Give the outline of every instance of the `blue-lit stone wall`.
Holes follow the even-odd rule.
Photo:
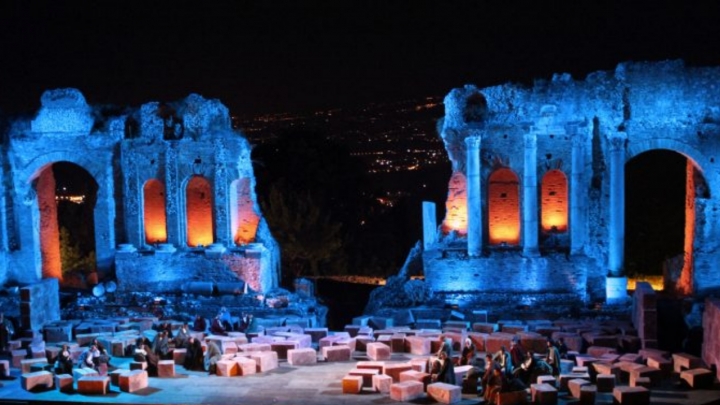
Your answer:
[[[127,291],[180,291],[183,283],[192,280],[247,283],[252,291],[265,291],[277,287],[279,278],[279,248],[261,214],[254,193],[255,181],[250,160],[251,147],[240,133],[232,129],[228,110],[222,103],[195,95],[170,103],[149,102],[136,109],[110,109],[88,105],[82,93],[74,89],[49,90],[42,96],[40,109],[33,118],[14,120],[4,136],[8,141],[0,152],[0,160],[4,186],[0,200],[0,283],[34,284],[43,279],[43,250],[39,224],[44,214],[38,207],[39,196],[34,183],[40,173],[58,162],[72,162],[88,172],[98,185],[94,214],[97,269],[100,280],[116,275],[118,288]],[[212,193],[212,245],[188,247],[185,186],[192,176],[202,176],[210,182]],[[163,183],[167,223],[167,242],[160,244],[145,240],[143,201],[143,185],[152,178]],[[231,184],[238,179],[250,184],[250,195],[243,198],[244,212],[254,212],[260,219],[254,240],[245,246],[234,245],[231,218],[238,210],[229,194]]]
[[[452,90],[445,99],[446,114],[440,124],[441,132],[454,171],[466,175],[466,138],[471,136],[480,138],[480,203],[478,207],[482,218],[482,256],[470,258],[465,255],[466,240],[463,235],[438,233],[437,239],[427,245],[422,257],[425,277],[436,291],[489,292],[493,291],[546,293],[555,291],[574,292],[578,298],[587,301],[604,300],[611,258],[622,260],[623,252],[613,248],[612,238],[623,237],[623,230],[611,235],[613,214],[625,207],[611,207],[611,154],[620,152],[620,161],[625,162],[644,152],[661,149],[675,151],[687,157],[701,180],[693,202],[696,217],[692,256],[693,292],[703,294],[720,289],[720,200],[718,196],[720,182],[720,69],[713,67],[687,67],[681,60],[655,63],[622,63],[613,71],[595,72],[578,81],[566,74],[559,74],[528,87],[508,84],[480,89],[470,85]],[[528,228],[529,202],[523,192],[529,180],[527,164],[535,165],[537,189],[547,170],[560,169],[568,179],[569,219],[568,232],[553,236]],[[489,224],[487,200],[489,174],[501,167],[510,169],[518,176],[521,220],[521,240],[517,248],[490,245],[488,237]],[[539,232],[538,256],[526,252],[528,232]],[[558,251],[567,253],[562,260],[551,255]]]

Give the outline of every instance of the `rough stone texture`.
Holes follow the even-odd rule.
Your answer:
[[[55,376],[55,387],[61,392],[70,393],[74,391],[74,380],[72,375],[66,374],[60,374]]]
[[[338,346],[330,346],[322,347],[321,350],[322,355],[325,361],[349,361],[351,357],[350,347],[343,345]]]
[[[363,383],[363,378],[364,377],[360,376],[349,375],[342,378],[342,394],[358,394],[362,391]]]
[[[720,299],[714,298],[708,298],[705,302],[705,306],[702,320],[703,332],[702,359],[708,367],[715,366],[716,370],[716,378],[720,379]]]
[[[458,386],[439,382],[427,385],[427,388],[426,388],[428,396],[440,403],[446,404],[450,404],[458,402],[462,400],[462,395],[461,388]]]
[[[28,391],[36,389],[52,389],[54,382],[54,377],[52,373],[47,371],[39,371],[31,373],[21,373],[21,385],[22,389]]]
[[[54,257],[49,249],[55,233],[40,226],[42,219],[37,210],[53,199],[35,187],[36,181],[54,163],[63,161],[75,164],[87,171],[97,184],[97,192],[94,198],[94,237],[98,276],[100,280],[114,271],[119,291],[179,292],[186,283],[204,281],[213,284],[246,282],[252,291],[267,292],[279,284],[279,248],[259,210],[255,194],[255,180],[250,159],[251,147],[245,139],[232,129],[228,110],[218,100],[209,100],[194,94],[176,103],[164,104],[152,102],[121,116],[107,117],[105,109],[88,106],[81,92],[72,88],[46,91],[41,98],[41,108],[33,119],[21,118],[9,127],[3,138],[9,140],[0,157],[7,171],[7,179],[2,196],[3,214],[13,216],[12,221],[2,221],[5,251],[12,242],[13,255],[0,255],[0,285],[12,280],[22,285],[33,285],[55,271],[47,261]],[[205,254],[188,255],[192,248],[189,244],[197,229],[184,227],[195,219],[186,209],[194,200],[186,200],[186,185],[197,178],[206,180],[212,197],[207,205],[212,230],[202,248],[193,249]],[[153,229],[145,229],[144,188],[146,184],[160,185],[165,197],[165,223],[157,225],[153,214],[147,217]],[[30,315],[33,329],[42,326],[35,317],[48,317],[44,321],[59,320],[58,299],[48,295],[46,303],[32,303]]]
[[[694,200],[688,206],[694,207],[694,240],[684,246],[694,246],[693,251],[684,252],[684,257],[694,261],[685,265],[675,287],[707,293],[720,286],[720,274],[715,270],[720,254],[720,211],[718,207],[718,169],[714,163],[720,144],[720,116],[718,108],[720,68],[685,67],[681,60],[652,63],[622,63],[613,71],[596,72],[576,81],[567,74],[559,74],[530,86],[507,84],[480,89],[470,85],[452,90],[444,100],[445,116],[437,125],[451,163],[451,184],[448,188],[447,212],[434,241],[426,241],[422,254],[422,272],[437,296],[482,291],[482,308],[498,306],[509,301],[540,305],[577,303],[604,300],[611,253],[609,218],[611,211],[624,208],[610,205],[611,148],[621,148],[621,164],[646,151],[665,149],[687,156],[696,175]],[[512,172],[517,179],[516,198],[525,194],[523,184],[528,162],[537,170],[537,183],[529,186],[541,188],[544,176],[551,170],[559,170],[567,179],[567,220],[555,236],[541,227],[542,212],[538,213],[539,256],[523,255],[525,226],[532,219],[522,218],[525,207],[521,204],[497,215],[520,215],[519,234],[509,238],[508,249],[493,244],[494,217],[490,216],[490,176],[499,168]],[[468,225],[469,177],[476,175],[467,172],[467,142],[471,138],[479,143],[479,178],[482,257],[468,256]],[[647,339],[645,347],[653,347],[652,328],[644,328],[638,333]],[[525,157],[529,145],[535,148],[534,162]],[[552,248],[570,249],[572,255],[554,254]],[[487,283],[498,273],[503,275],[503,283]],[[647,326],[655,322],[648,310],[644,315]],[[388,303],[394,302],[391,296],[383,296]],[[367,308],[379,308],[370,303]]]
[[[135,392],[143,388],[147,388],[149,383],[148,379],[148,375],[147,371],[141,370],[134,370],[123,374],[119,375],[119,387],[121,391],[130,393]]]
[[[287,359],[289,364],[295,366],[300,365],[317,364],[317,353],[314,349],[310,348],[300,348],[298,349],[291,349],[287,351]]]
[[[41,330],[43,325],[47,322],[60,320],[59,287],[58,279],[51,278],[42,280],[22,288],[21,295],[21,323],[24,328],[30,330]]]
[[[424,384],[417,381],[407,381],[403,382],[397,382],[392,384],[390,390],[390,398],[396,401],[406,402],[421,398],[425,395],[424,390]]]
[[[110,386],[110,378],[106,376],[86,376],[78,379],[78,392],[82,394],[90,394],[103,395],[107,394]]]
[[[582,386],[591,384],[589,380],[583,379],[572,379],[567,382],[568,390],[574,398],[580,398],[580,392]]]
[[[407,363],[394,363],[392,364],[387,364],[384,366],[383,373],[384,374],[392,377],[394,382],[400,382],[400,375],[402,372],[412,370],[412,365]]]
[[[379,371],[376,369],[366,368],[355,368],[348,371],[348,375],[353,376],[361,376],[363,379],[363,386],[366,387],[372,388],[373,380],[373,376],[378,375]]]
[[[278,368],[278,357],[276,352],[272,351],[254,351],[249,353],[250,358],[256,362],[256,370],[260,373],[272,370]]]
[[[690,354],[684,353],[674,353],[672,355],[674,372],[679,373],[683,370],[688,369],[692,369],[697,368],[702,366],[702,359],[696,356]]]
[[[376,374],[372,376],[372,386],[374,391],[379,392],[385,394],[389,393],[392,385],[393,381],[392,377],[382,374]]]
[[[158,371],[158,377],[168,378],[175,377],[175,360],[160,360],[157,367]]]
[[[374,361],[388,360],[391,358],[391,354],[390,347],[382,343],[377,342],[373,342],[366,345],[366,350],[368,358]]]

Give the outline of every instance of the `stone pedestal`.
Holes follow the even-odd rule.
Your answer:
[[[626,303],[628,299],[627,288],[627,277],[606,277],[606,303],[613,305]]]

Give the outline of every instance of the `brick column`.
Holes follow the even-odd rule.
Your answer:
[[[472,257],[480,256],[482,251],[482,217],[481,194],[480,171],[480,159],[481,137],[478,135],[465,138],[467,153],[466,161],[467,213],[467,243],[468,255]]]
[[[523,183],[523,218],[522,222],[523,248],[523,255],[527,257],[535,257],[539,256],[538,240],[538,203],[537,174],[537,135],[534,133],[526,133],[524,137],[524,160]]]

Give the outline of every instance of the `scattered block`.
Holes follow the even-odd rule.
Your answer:
[[[674,367],[674,373],[681,373],[682,370],[687,369],[693,369],[702,367],[703,364],[702,359],[696,356],[685,353],[675,353],[677,354],[672,354],[672,356]]]
[[[110,376],[110,381],[111,385],[118,386],[119,386],[119,379],[120,375],[125,374],[129,372],[129,370],[123,369],[117,369],[108,373],[109,378]]]
[[[644,387],[650,389],[652,384],[650,378],[648,377],[635,377],[630,380],[630,386],[633,387]]]
[[[537,377],[537,384],[547,384],[551,386],[556,388],[557,386],[557,382],[554,376],[550,375],[541,375]]]
[[[568,389],[571,395],[575,398],[579,399],[580,395],[581,387],[585,385],[590,385],[590,381],[583,379],[572,379],[568,381]]]
[[[130,370],[147,370],[147,362],[138,362],[132,361],[134,362],[130,362]]]
[[[648,357],[646,363],[648,367],[656,368],[661,370],[662,378],[667,379],[671,377],[673,372],[673,361],[665,358],[657,357]]]
[[[580,404],[585,405],[591,405],[595,404],[596,397],[597,391],[597,387],[588,383],[587,385],[581,386],[579,400]]]
[[[367,355],[370,359],[374,361],[385,360],[389,360],[391,356],[391,352],[390,347],[383,343],[375,342],[366,344],[366,351]]]
[[[417,381],[423,383],[423,386],[426,387],[430,384],[430,374],[413,370],[408,370],[400,373],[399,376],[400,382],[409,381]]]
[[[714,380],[714,374],[710,370],[702,368],[696,368],[689,370],[685,370],[680,373],[680,378],[686,382],[690,387],[695,388],[708,388],[713,386]]]
[[[110,383],[110,378],[106,376],[83,376],[78,381],[78,393],[85,394],[106,395],[109,389]]]
[[[417,381],[405,381],[403,382],[397,382],[392,384],[390,388],[390,398],[397,401],[406,402],[418,399],[424,396],[424,384]]]
[[[232,377],[238,375],[238,365],[235,361],[227,359],[229,360],[220,360],[216,362],[216,375],[223,377]]]
[[[160,360],[157,367],[158,371],[158,377],[162,378],[166,378],[175,377],[175,360]]]
[[[520,391],[498,392],[496,395],[495,405],[499,405],[522,404],[527,404],[527,392],[524,390],[518,390]]]
[[[278,368],[278,360],[277,353],[273,351],[256,351],[248,353],[250,357],[256,364],[256,371],[261,373]]]
[[[577,379],[583,379],[589,382],[591,377],[587,374],[579,373],[570,373],[568,374],[561,374],[559,377],[559,391],[568,391],[568,384],[570,380]]]
[[[177,348],[173,349],[173,359],[176,365],[183,365],[185,361],[185,358],[187,353],[187,349],[183,348]]]
[[[383,373],[391,377],[395,383],[400,382],[400,373],[405,371],[412,370],[412,366],[407,363],[396,363],[392,364],[386,364],[383,370]]]
[[[321,351],[325,361],[349,361],[351,357],[351,351],[349,346],[343,345],[337,346],[328,346],[322,347]]]
[[[596,384],[598,392],[612,392],[615,386],[616,380],[616,376],[613,374],[598,374],[596,377]]]
[[[417,355],[429,355],[431,352],[431,340],[430,338],[415,336],[406,336],[405,339],[405,352]]]
[[[44,390],[53,388],[54,380],[53,374],[47,371],[37,371],[39,372],[25,373],[21,374],[21,385],[22,389],[27,391],[43,389]]]
[[[440,382],[438,382],[427,385],[427,393],[429,397],[440,403],[447,404],[452,404],[458,402],[462,399],[462,395],[461,388],[458,386]]]
[[[272,351],[278,352],[278,358],[283,360],[287,358],[287,351],[289,350],[298,348],[298,342],[294,341],[290,341],[284,340],[285,341],[273,342],[270,345]]]
[[[357,376],[347,375],[342,380],[342,394],[358,394],[361,392],[363,385],[363,376]]]
[[[303,365],[316,364],[317,362],[317,353],[314,349],[310,348],[301,348],[297,349],[291,349],[287,351],[287,359],[289,364],[295,366]]]
[[[614,403],[629,405],[650,405],[650,392],[647,388],[641,387],[636,387],[622,386],[613,388],[613,393]]]
[[[540,383],[536,384],[531,384],[531,403],[541,405],[556,405],[558,401],[558,392],[556,388],[552,385],[545,383]]]
[[[133,370],[126,373],[119,375],[119,387],[121,391],[125,392],[132,393],[144,388],[148,388],[148,375],[147,371],[143,370]]]
[[[99,376],[99,374],[96,370],[88,368],[74,368],[73,371],[73,376],[75,380],[75,381],[79,381],[80,378],[88,376]]]
[[[571,373],[574,366],[575,366],[575,362],[571,360],[561,359],[560,362],[560,373],[563,374]]]
[[[74,391],[74,380],[72,375],[66,374],[60,374],[55,376],[55,387],[61,392],[69,393]]]
[[[382,393],[390,393],[390,388],[393,382],[392,377],[384,374],[376,374],[372,376],[372,387],[374,391]]]
[[[629,379],[630,381],[630,385],[633,386],[633,380],[641,377],[645,377],[650,379],[650,384],[657,385],[662,379],[662,371],[656,368],[644,366],[637,368],[630,371]]]
[[[251,375],[257,373],[257,365],[256,361],[250,358],[240,356],[233,359],[237,364],[238,375],[243,376]]]
[[[42,358],[24,359],[20,361],[21,365],[20,364],[21,372],[24,373],[29,373],[32,371],[31,368],[34,365],[40,364],[45,365],[47,364],[47,361],[45,357]]]
[[[372,380],[373,376],[379,374],[378,370],[374,369],[360,369],[356,368],[348,371],[348,375],[353,376],[359,376],[363,378],[363,386],[371,388],[373,383]]]
[[[381,361],[360,361],[356,363],[356,368],[361,369],[373,369],[377,370],[379,374],[382,374],[385,366],[385,362]]]

